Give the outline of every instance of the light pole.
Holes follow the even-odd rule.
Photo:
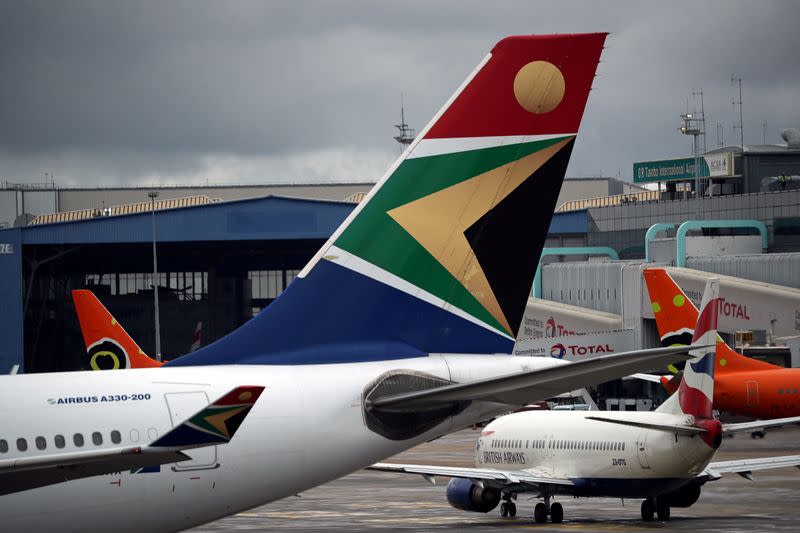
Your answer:
[[[701,221],[703,211],[699,161],[698,150],[698,136],[702,133],[698,125],[699,119],[694,118],[692,113],[681,114],[683,124],[678,130],[683,134],[693,136],[694,167],[695,183],[695,193],[696,219]]]
[[[155,199],[160,194],[156,191],[150,191],[147,196],[151,199],[152,242],[153,262],[153,274],[154,306],[155,338],[155,354],[157,362],[161,362],[160,328],[159,311],[158,284],[158,270],[157,263],[156,240],[155,207]]]

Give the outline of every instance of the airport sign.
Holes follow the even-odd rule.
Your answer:
[[[635,183],[686,180],[695,179],[695,161],[693,157],[653,161],[637,162],[633,163],[633,177]],[[733,162],[732,153],[727,152],[708,155],[699,157],[700,177],[721,177],[733,175]]]

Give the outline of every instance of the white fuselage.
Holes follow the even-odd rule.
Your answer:
[[[684,436],[662,430],[643,428],[585,418],[600,413],[604,417],[662,424],[687,425],[687,416],[650,412],[542,411],[530,411],[507,415],[496,420],[485,428],[476,446],[476,466],[494,468],[501,470],[529,470],[575,481],[575,486],[564,490],[572,494],[592,496],[646,497],[669,491],[688,482],[703,470],[715,452],[697,436]]]
[[[424,433],[408,440],[390,440],[369,430],[364,422],[363,395],[366,387],[385,371],[400,369],[418,370],[452,381],[462,382],[561,364],[554,359],[505,356],[439,355],[412,359],[347,364],[280,366],[242,365],[0,376],[0,438],[7,441],[9,449],[0,455],[0,460],[108,447],[145,445],[238,385],[264,385],[266,389],[229,444],[187,452],[195,461],[160,466],[160,472],[125,472],[88,478],[0,496],[0,515],[4,530],[104,531],[109,530],[161,531],[187,528],[291,495],[344,475],[427,440],[507,410],[507,406],[475,402],[465,410]],[[66,443],[63,449],[55,447],[55,435],[62,435]],[[46,449],[37,450],[36,437],[45,437]],[[28,450],[18,451],[16,442],[24,437]],[[111,432],[119,432],[121,443],[111,443]],[[74,434],[83,436],[84,445],[75,446]],[[93,442],[95,431],[102,437],[101,445]]]

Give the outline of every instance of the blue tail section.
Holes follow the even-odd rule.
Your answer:
[[[232,364],[303,364],[336,363],[420,357],[432,353],[509,353],[513,346],[513,341],[483,327],[385,284],[328,261],[321,261],[306,278],[298,278],[267,308],[232,334],[191,354],[168,362],[166,366]],[[381,302],[380,310],[364,304],[365,300]]]

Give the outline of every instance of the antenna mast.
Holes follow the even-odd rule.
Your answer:
[[[393,125],[399,130],[399,134],[393,137],[401,146],[403,150],[412,143],[416,136],[416,133],[414,129],[409,127],[405,120],[404,110],[403,96],[401,92],[401,123]]]

